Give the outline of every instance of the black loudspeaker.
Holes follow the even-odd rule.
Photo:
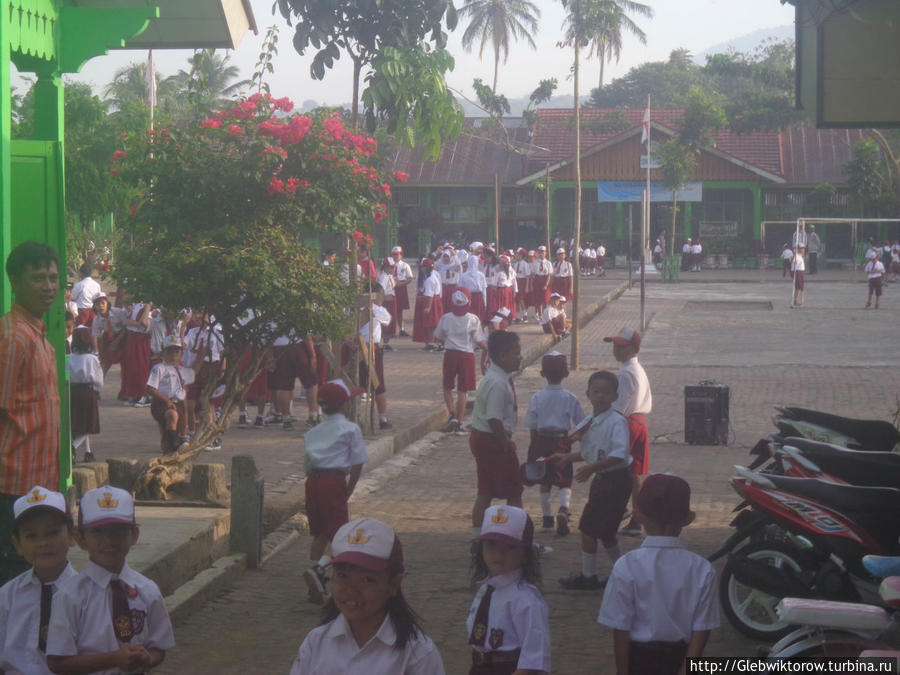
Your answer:
[[[711,382],[703,382],[699,385],[684,386],[685,442],[689,444],[708,445],[727,445],[729,424],[729,386]]]

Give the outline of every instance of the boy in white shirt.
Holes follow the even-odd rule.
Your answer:
[[[865,308],[871,307],[872,298],[874,293],[875,299],[875,310],[879,309],[879,304],[882,291],[885,273],[885,269],[877,254],[874,258],[868,261],[865,266],[868,282],[868,296]]]
[[[151,414],[160,427],[162,453],[166,455],[183,450],[188,444],[186,433],[187,429],[185,410],[185,403],[188,387],[195,381],[196,371],[201,367],[202,359],[195,359],[192,368],[179,365],[183,350],[182,340],[176,335],[170,335],[165,338],[162,356],[163,360],[152,368],[146,384],[147,395],[151,397]]]
[[[39,675],[50,674],[46,658],[46,649],[52,597],[62,584],[78,574],[66,559],[72,541],[73,521],[62,494],[35,485],[25,496],[15,500],[13,507],[14,521],[12,539],[15,549],[33,567],[8,582],[0,589],[0,667],[3,671]]]
[[[794,255],[789,243],[785,243],[781,254],[782,266],[782,278],[787,278],[791,271],[791,263]]]
[[[396,314],[396,323],[399,336],[407,337],[408,333],[404,329],[403,312],[411,307],[409,298],[408,287],[413,279],[411,267],[403,260],[403,249],[399,245],[392,248],[391,255],[395,265],[394,275],[395,275]]]
[[[381,268],[376,277],[376,281],[383,291],[383,296],[381,305],[387,313],[391,316],[391,320],[382,332],[382,343],[385,351],[393,351],[393,347],[389,345],[390,338],[396,334],[396,317],[397,311],[396,284],[396,280],[394,276],[395,268],[394,261],[390,258],[384,258],[381,262]]]
[[[435,329],[434,338],[444,345],[442,377],[444,401],[450,415],[444,430],[452,433],[460,430],[464,417],[468,392],[476,389],[476,382],[474,348],[477,344],[482,350],[482,367],[484,368],[487,355],[487,344],[481,330],[481,323],[479,317],[469,311],[471,293],[465,286],[459,286],[451,296],[450,311],[442,316]],[[454,407],[453,395],[454,383],[457,391],[456,401]]]
[[[550,304],[545,307],[540,319],[540,324],[544,333],[548,334],[552,334],[556,342],[558,342],[567,336],[571,326],[571,321],[567,319],[565,312],[565,306],[566,298],[560,294],[553,292],[550,297]]]
[[[805,275],[806,269],[804,256],[805,252],[805,247],[801,245],[796,250],[792,258],[791,265],[794,281],[794,292],[792,302],[792,307],[802,307],[805,300]]]
[[[391,323],[391,316],[381,304],[384,296],[383,291],[379,284],[372,282],[368,286],[374,297],[371,313],[372,318],[370,322],[365,307],[360,307],[361,317],[361,327],[359,333],[368,348],[370,340],[370,330],[374,347],[374,369],[378,382],[374,392],[376,407],[379,414],[379,428],[383,430],[393,428],[386,414],[387,407],[386,386],[384,371],[384,350],[382,344],[383,329]],[[367,390],[369,383],[369,368],[364,360],[360,360],[359,380],[361,387]]]

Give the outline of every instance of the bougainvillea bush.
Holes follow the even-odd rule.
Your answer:
[[[176,125],[159,128],[143,136],[123,136],[110,170],[133,190],[133,205],[118,226],[134,235],[134,245],[121,253],[117,273],[131,297],[173,308],[204,309],[217,317],[229,346],[265,351],[280,334],[303,336],[307,331],[335,337],[345,329],[345,312],[353,296],[339,275],[340,267],[323,267],[318,248],[304,244],[322,233],[366,236],[372,225],[386,216],[390,192],[388,183],[404,176],[383,177],[376,168],[376,142],[367,136],[351,132],[337,115],[312,116],[293,113],[291,100],[256,94],[187,128]],[[242,386],[254,373],[238,377],[231,363],[225,377]]]

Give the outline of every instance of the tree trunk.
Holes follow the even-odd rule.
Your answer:
[[[498,81],[499,61],[500,54],[499,53],[499,49],[495,49],[494,72],[492,92],[495,96],[496,94]]]
[[[600,57],[600,64],[599,83],[598,88],[602,90],[604,82],[605,64],[605,54],[601,50]]]
[[[351,55],[353,62],[353,84],[351,116],[351,122],[354,129],[358,131],[359,127],[359,81],[361,73],[362,63],[358,57]]]

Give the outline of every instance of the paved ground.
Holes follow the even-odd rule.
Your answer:
[[[863,310],[865,287],[849,274],[827,283],[810,282],[806,308],[788,309],[788,284],[760,283],[759,272],[746,272],[731,279],[745,283],[720,284],[713,277],[676,285],[650,284],[646,312],[649,322],[641,355],[654,389],[654,411],[650,417],[652,469],[675,471],[691,481],[697,520],[683,535],[691,548],[709,554],[728,533],[729,512],[737,500],[726,483],[733,463],[745,463],[749,446],[772,429],[769,420],[772,404],[797,404],[854,416],[890,419],[897,406],[896,389],[886,367],[900,359],[900,344],[893,335],[900,314],[892,286],[879,313]],[[464,621],[472,595],[467,575],[469,515],[474,492],[474,468],[465,438],[450,435],[409,456],[392,459],[400,468],[391,472],[389,465],[372,473],[351,503],[352,516],[371,515],[391,523],[401,535],[409,568],[403,587],[442,653],[448,673],[466,673],[468,657]],[[177,643],[159,673],[285,673],[303,637],[317,622],[316,608],[306,602],[301,573],[306,565],[308,539],[302,538],[258,571],[247,573],[226,592],[175,627]],[[543,590],[551,610],[554,674],[614,673],[610,633],[594,623],[601,595],[561,591],[555,579],[578,569],[578,537],[543,536],[555,550],[545,561]],[[687,446],[683,442],[683,385],[715,380],[730,386],[732,441],[728,447]],[[636,288],[606,309],[583,332],[580,370],[570,377],[566,386],[582,398],[588,374],[597,368],[615,368],[608,345],[600,340],[625,325],[636,325],[640,314]],[[725,624],[714,633],[708,655],[751,655],[756,647]],[[516,386],[521,402],[543,385],[534,366],[523,373]],[[526,506],[534,517],[540,515],[536,491],[526,491]],[[425,355],[408,355],[418,378],[434,365],[417,365]],[[574,506],[577,513],[586,496],[583,484],[575,489]],[[277,439],[256,454],[281,453]],[[279,432],[264,431],[260,435],[283,439]],[[419,394],[424,403],[435,401],[435,395]],[[522,453],[525,433],[515,435]],[[627,549],[640,541],[624,540]]]

